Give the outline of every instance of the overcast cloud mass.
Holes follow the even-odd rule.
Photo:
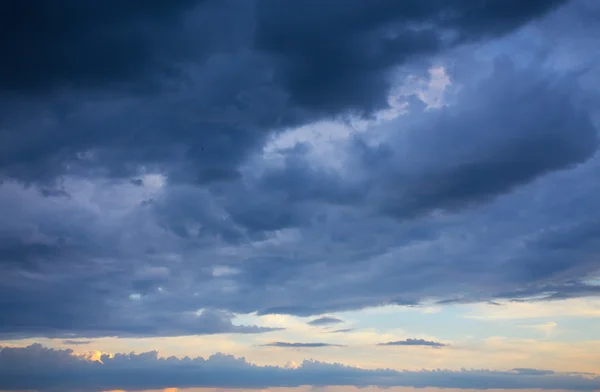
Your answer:
[[[177,1],[7,0],[0,3],[0,340],[52,339],[84,349],[99,338],[163,338],[222,334],[267,335],[256,346],[342,350],[348,344],[322,339],[356,333],[357,327],[335,312],[358,312],[383,305],[415,308],[514,303],[531,304],[597,298],[600,294],[600,165],[599,148],[600,5],[592,0],[297,0],[183,0]],[[88,390],[200,386],[251,387],[313,385],[432,386],[466,388],[529,388],[600,389],[598,380],[575,375],[493,371],[426,374],[352,368],[309,362],[296,369],[257,366],[220,355],[207,360],[159,359],[153,354],[134,355],[129,363],[136,368],[124,377],[120,356],[102,358],[103,365],[68,353],[36,346],[0,351],[0,389],[84,388],[78,380],[88,376]],[[454,346],[433,337],[383,336],[368,346],[419,346],[444,351]],[[316,337],[268,337],[289,327],[269,322],[283,316],[306,317],[301,327],[330,334]],[[27,377],[29,356],[41,352],[38,377]]]

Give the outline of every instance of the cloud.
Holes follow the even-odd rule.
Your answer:
[[[461,43],[505,33],[565,2],[563,1],[535,1],[526,8],[514,1],[506,10],[511,10],[499,17],[497,11],[498,5],[489,3],[475,11],[457,1],[442,3],[434,1],[420,4],[388,1],[372,6],[356,0],[342,2],[336,1],[325,3],[315,1],[297,2],[285,10],[274,0],[265,0],[258,3],[256,45],[277,60],[276,77],[290,94],[292,101],[321,111],[336,112],[341,107],[363,111],[388,105],[386,93],[390,85],[390,69],[412,58],[442,51]],[[422,27],[418,29],[411,28],[417,25]]]
[[[579,18],[566,1],[488,2],[474,10],[460,1],[382,2],[374,7],[362,1],[299,1],[283,9],[278,1],[184,1],[174,4],[158,0],[130,6],[111,1],[81,6],[81,1],[63,0],[56,4],[0,5],[0,29],[13,39],[0,43],[6,61],[0,68],[0,303],[0,339],[43,337],[67,339],[125,336],[139,337],[268,332],[268,327],[235,324],[236,314],[315,316],[388,304],[410,304],[459,298],[463,303],[539,298],[551,300],[599,295],[598,287],[588,282],[600,269],[596,255],[600,250],[598,184],[596,69],[589,64],[596,49],[591,18]],[[435,105],[425,106],[422,86],[431,86],[442,68],[450,83],[435,91]],[[323,140],[307,137],[300,143],[276,143],[280,136],[317,128]],[[317,144],[331,149],[316,155]]]
[[[392,341],[384,343],[379,343],[378,346],[423,346],[437,348],[441,348],[449,345],[442,343],[434,341],[430,341],[422,339],[417,339],[409,338],[409,339],[398,341]]]
[[[15,37],[28,37],[28,45],[15,45],[9,40],[1,43],[0,52],[8,59],[0,70],[0,84],[5,89],[21,91],[36,91],[54,88],[68,88],[74,86],[85,88],[102,86],[107,87],[150,77],[157,72],[165,74],[175,71],[176,62],[186,60],[186,45],[199,44],[200,49],[205,47],[200,39],[193,40],[188,34],[187,39],[174,45],[169,38],[186,38],[185,14],[203,1],[187,0],[174,4],[159,0],[136,5],[124,5],[111,1],[100,4],[89,3],[83,8],[76,1],[64,0],[54,4],[4,5],[0,8],[3,35],[10,31]]]
[[[66,345],[87,345],[91,343],[91,341],[81,340],[63,340],[62,343]]]
[[[308,324],[314,326],[319,326],[336,324],[343,323],[344,321],[338,318],[325,316],[310,321]]]
[[[464,86],[454,107],[450,110],[431,111],[418,115],[414,123],[404,117],[389,125],[391,133],[403,123],[404,131],[392,133],[382,155],[381,148],[363,151],[368,168],[382,168],[370,171],[384,177],[372,179],[373,185],[380,188],[373,197],[384,213],[403,219],[437,210],[451,211],[488,200],[548,173],[573,167],[590,159],[598,149],[598,135],[590,113],[582,113],[578,104],[564,97],[571,88],[575,89],[572,96],[577,95],[577,87],[558,75],[542,75],[539,68],[519,69],[511,60],[498,58],[490,78],[472,86]],[[482,90],[486,91],[485,97],[470,95]],[[410,150],[401,149],[406,144],[411,146]],[[571,138],[573,129],[578,134]]]
[[[272,366],[258,366],[239,358],[222,354],[216,354],[207,359],[199,358],[159,358],[157,351],[138,354],[104,354],[96,362],[73,354],[72,350],[52,350],[38,344],[23,348],[3,348],[0,352],[0,389],[5,390],[36,390],[43,391],[60,390],[65,391],[132,390],[174,388],[211,387],[234,389],[241,388],[293,387],[303,385],[326,386],[332,385],[361,387],[370,386],[390,387],[395,386],[452,388],[469,389],[487,389],[491,387],[499,389],[546,389],[593,390],[600,388],[599,377],[519,369],[512,371],[482,370],[464,370],[458,371],[444,370],[400,371],[385,369],[370,370],[323,362],[305,361],[299,366],[280,367]]]
[[[200,311],[182,314],[176,319],[165,320],[158,311],[146,315],[138,313],[138,318],[134,320],[128,317],[115,317],[110,321],[104,321],[98,320],[95,326],[82,329],[77,326],[65,327],[59,319],[49,320],[47,324],[56,326],[51,332],[29,327],[20,327],[16,329],[4,327],[0,329],[0,336],[4,339],[17,339],[43,336],[53,338],[77,337],[82,338],[111,337],[127,337],[184,336],[222,334],[230,333],[249,334],[263,333],[280,330],[282,328],[275,328],[241,325],[234,325],[232,321],[234,315],[228,312],[214,309],[205,309]],[[65,340],[65,344],[87,344],[88,342],[69,339]]]
[[[340,345],[324,343],[301,343],[281,342],[271,342],[273,343],[264,344],[263,346],[269,347],[292,348],[310,348],[331,347],[341,347]]]
[[[555,374],[555,372],[550,370],[533,369],[529,368],[516,368],[512,370],[518,373],[518,374],[531,375],[548,375]]]
[[[508,12],[500,13],[489,3],[473,12],[461,2],[423,6],[386,2],[377,7],[365,7],[362,1],[321,3],[312,1],[293,4],[294,10],[283,10],[277,1],[259,0],[244,2],[244,7],[231,1],[187,0],[174,4],[161,0],[126,6],[112,0],[82,8],[75,0],[63,0],[57,4],[4,5],[0,10],[4,35],[15,37],[0,46],[3,57],[9,59],[0,69],[0,86],[4,87],[6,126],[19,131],[19,138],[4,136],[0,174],[28,182],[51,181],[67,173],[102,174],[119,177],[138,175],[149,166],[171,173],[171,177],[194,183],[234,179],[240,175],[238,168],[250,152],[260,150],[269,132],[285,126],[306,124],[314,119],[357,111],[365,113],[384,107],[392,83],[389,71],[427,53],[431,55],[463,43],[503,35],[563,4],[565,0],[535,1],[527,7],[512,4]],[[27,37],[29,45],[23,45],[18,37]],[[207,128],[207,132],[194,132],[199,127]],[[428,27],[414,30],[415,24]]]
[[[351,328],[347,328],[345,329],[340,329],[329,331],[327,332],[330,333],[345,333],[354,331],[357,329]]]

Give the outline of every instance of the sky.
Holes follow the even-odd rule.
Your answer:
[[[600,391],[600,45],[600,2],[593,0],[60,0],[6,0],[0,2],[0,344],[0,391],[78,392],[139,391],[407,392],[504,391]]]

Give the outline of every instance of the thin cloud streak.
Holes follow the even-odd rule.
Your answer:
[[[430,341],[422,339],[417,339],[409,338],[409,339],[397,341],[393,341],[384,343],[379,343],[378,346],[423,346],[427,347],[440,348],[448,346],[447,344],[442,343],[434,341]]]
[[[316,342],[318,343],[309,343],[287,342],[273,342],[271,343],[263,344],[262,347],[269,347],[292,348],[310,348],[331,347],[343,347],[342,345]]]

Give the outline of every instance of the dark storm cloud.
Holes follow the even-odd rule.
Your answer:
[[[49,181],[63,174],[101,173],[117,176],[135,175],[149,166],[170,172],[173,179],[195,182],[238,179],[237,168],[250,151],[260,150],[268,131],[310,121],[325,114],[336,115],[351,111],[367,113],[384,106],[391,81],[387,74],[394,66],[406,64],[417,55],[430,54],[454,45],[505,33],[543,14],[565,1],[533,0],[524,5],[517,2],[487,2],[476,9],[458,1],[400,2],[384,1],[373,7],[362,1],[295,2],[283,5],[275,1],[226,2],[190,0],[175,3],[159,0],[137,3],[62,0],[51,4],[33,0],[4,2],[0,10],[3,39],[0,50],[6,60],[0,69],[0,84],[8,91],[1,97],[4,105],[0,175],[32,182]],[[128,90],[144,94],[131,97]]]
[[[565,56],[576,19],[548,25],[542,32],[561,31],[561,45],[541,34],[541,46],[558,65],[526,60],[530,55],[511,39],[520,26],[529,26],[563,1],[490,1],[468,8],[463,1],[383,1],[376,3],[331,0],[326,2],[231,2],[203,1],[130,3],[61,1],[51,6],[40,1],[6,2],[0,5],[2,32],[14,31],[0,45],[8,60],[0,66],[0,178],[0,313],[3,338],[47,336],[68,339],[107,336],[159,336],[268,332],[270,328],[234,325],[234,313],[313,315],[390,304],[417,305],[423,301],[461,298],[465,302],[545,296],[548,300],[598,294],[597,287],[583,282],[597,272],[598,232],[597,131],[593,116],[596,109],[593,78],[561,67],[557,59],[583,60],[585,55]],[[338,165],[333,169],[313,158],[314,146],[295,144],[269,154],[263,151],[272,138],[294,126],[370,113],[385,106],[390,86],[405,87],[403,75],[424,76],[430,63],[444,64],[454,80],[444,108],[428,108],[413,96],[408,112],[335,144],[335,154],[323,154]],[[492,53],[482,61],[459,50],[474,41]],[[594,40],[581,53],[595,50]]]
[[[582,106],[581,101],[585,96],[568,75],[543,74],[539,68],[519,69],[509,60],[501,58],[496,61],[493,72],[488,79],[475,86],[466,87],[459,99],[465,99],[450,111],[442,110],[418,115],[418,120],[391,138],[389,154],[381,154],[378,150],[365,152],[365,162],[378,177],[387,172],[385,177],[376,178],[382,188],[382,209],[385,213],[404,218],[436,210],[454,210],[489,199],[552,171],[570,168],[591,158],[598,148],[598,135],[591,116],[591,107]],[[398,121],[398,126],[407,121],[403,118]],[[408,151],[402,149],[407,144],[412,148]]]
[[[100,362],[93,362],[74,355],[71,350],[52,350],[38,344],[23,348],[2,348],[0,352],[0,389],[8,391],[18,390],[63,391],[143,390],[148,389],[210,387],[233,389],[243,388],[295,387],[304,385],[323,386],[353,386],[360,387],[373,386],[386,387],[401,386],[422,388],[427,387],[470,389],[522,389],[573,390],[593,391],[600,388],[600,378],[592,376],[584,377],[578,374],[535,372],[533,368],[526,372],[519,371],[470,370],[454,371],[446,370],[424,371],[398,371],[386,369],[369,370],[337,364],[311,361],[304,361],[300,367],[291,369],[274,366],[258,366],[239,358],[222,354],[216,354],[207,359],[201,358],[159,358],[157,352],[130,354],[101,355]]]
[[[290,94],[292,101],[318,110],[333,113],[350,108],[368,114],[372,109],[386,107],[391,68],[415,56],[431,54],[461,43],[507,32],[565,2],[561,0],[537,0],[526,3],[516,1],[479,3],[476,7],[459,0],[398,1],[386,0],[370,3],[361,0],[301,1],[284,4],[275,0],[259,0],[257,10],[257,47],[272,55],[277,63],[276,76]]]
[[[556,73],[537,64],[521,67],[500,57],[484,79],[463,83],[463,89],[452,107],[409,114],[361,136],[357,146],[351,144],[351,157],[361,157],[357,166],[350,157],[350,166],[359,167],[353,180],[365,183],[362,200],[351,204],[372,209],[408,223],[389,227],[409,243],[443,244],[435,231],[424,230],[413,220],[442,211],[454,213],[490,202],[546,175],[563,170],[559,177],[574,176],[582,179],[594,170],[596,162],[587,169],[572,171],[595,155],[598,144],[597,130],[592,119],[593,107],[587,106],[587,95],[568,74]],[[598,226],[595,217],[586,216],[584,204],[579,207],[584,223],[577,222],[524,239],[526,247],[494,265],[488,265],[467,254],[460,260],[425,249],[417,256],[406,253],[403,263],[385,265],[379,274],[375,262],[360,264],[374,273],[356,286],[347,286],[346,300],[331,307],[320,299],[341,295],[323,287],[310,301],[304,293],[306,307],[298,306],[298,299],[279,298],[282,304],[261,313],[288,313],[303,316],[365,305],[351,303],[350,296],[378,298],[364,301],[373,305],[397,302],[392,295],[403,298],[403,303],[416,304],[421,298],[410,296],[423,289],[406,276],[429,276],[421,281],[431,293],[441,288],[438,257],[443,257],[455,267],[452,280],[468,287],[466,299],[444,298],[440,303],[488,301],[494,297],[519,296],[512,288],[516,285],[539,294],[547,290],[557,299],[560,295],[572,297],[594,292],[594,287],[573,285],[564,277],[551,288],[544,280],[566,275],[575,278],[591,274],[598,268],[593,259],[576,263],[567,255],[577,249],[594,249],[598,244],[593,234]],[[301,200],[296,203],[285,203],[285,214],[302,216],[307,221],[306,204],[314,208],[312,224],[324,229],[331,244],[338,244],[346,251],[354,247],[356,240],[365,241],[373,233],[359,217],[352,219],[344,201],[334,197],[321,197],[329,203],[326,207],[293,195],[300,186],[286,187],[289,182],[311,182],[311,176],[296,176],[297,161],[291,171],[279,177],[287,180],[272,188],[288,191],[288,200]],[[297,283],[305,275],[307,287],[312,276],[318,276],[318,264],[308,261],[311,250],[303,249],[299,256],[306,255],[303,261],[287,256],[267,264],[250,260],[242,266],[240,277],[250,287],[259,287],[265,282],[292,281]],[[486,277],[498,285],[510,287],[511,294],[492,293],[476,296],[471,294],[472,287],[480,286],[473,274],[484,274],[499,267],[498,278]],[[517,207],[508,199],[501,201],[497,218],[493,206],[488,210],[492,215],[473,224],[489,225],[488,219],[502,219],[502,214],[511,214],[527,205],[526,196],[514,197]],[[559,209],[543,212],[545,203],[558,203],[568,210],[570,202],[568,195],[550,201],[551,189],[544,185],[545,198],[538,212],[521,212],[539,218],[538,224],[557,213]],[[332,205],[341,205],[345,210],[344,223],[363,228],[355,233],[348,229],[329,224],[328,220],[338,221]],[[469,225],[454,239],[461,243],[489,236]],[[326,273],[351,274],[351,270],[331,260]],[[369,147],[369,135],[381,138],[381,133],[390,137],[376,147]],[[297,219],[296,226],[304,236],[308,234],[303,222]],[[376,241],[384,244],[387,235],[382,229]],[[495,247],[491,234],[483,246]],[[310,237],[314,247],[324,238]],[[531,221],[517,230],[530,231]],[[366,259],[378,256],[376,252],[361,255]],[[442,219],[429,227],[445,227]],[[236,209],[243,210],[243,200],[237,200]],[[406,225],[412,229],[400,235],[399,230]],[[413,257],[432,260],[411,263]],[[313,164],[307,154],[304,162],[307,167]],[[340,176],[329,185],[347,180]],[[370,244],[362,247],[355,249],[373,249]],[[560,214],[557,221],[569,218]],[[401,246],[401,240],[395,239],[396,246]],[[501,231],[499,237],[511,235]]]
[[[291,348],[312,348],[333,347],[342,347],[341,345],[325,343],[308,343],[286,342],[274,342],[262,345],[262,346],[268,347]]]
[[[398,341],[392,341],[384,343],[379,343],[378,346],[423,346],[427,347],[440,348],[445,347],[448,345],[443,343],[421,339],[417,339],[409,338],[409,339]]]
[[[325,316],[310,321],[308,324],[314,326],[332,325],[333,324],[343,323],[344,321],[338,318],[334,317],[329,317]]]
[[[206,39],[192,37],[185,27],[185,14],[205,1],[201,0],[185,0],[176,2],[153,0],[141,2],[124,2],[111,0],[100,2],[90,1],[63,0],[50,3],[36,0],[2,2],[0,6],[0,34],[3,38],[0,44],[0,52],[4,60],[0,66],[0,86],[5,90],[11,90],[18,93],[45,92],[57,88],[114,88],[120,84],[151,83],[151,78],[160,78],[177,71],[178,63],[198,55],[189,51],[191,44],[201,50],[210,43]],[[139,85],[143,88],[153,87]]]
[[[264,175],[270,185],[259,188],[264,192],[273,189],[284,190],[287,202],[320,200],[341,205],[367,202],[379,208],[382,213],[401,219],[408,219],[438,210],[454,211],[489,200],[548,173],[571,168],[591,158],[598,149],[598,133],[592,118],[594,107],[590,105],[588,93],[583,92],[570,73],[561,74],[545,69],[543,65],[534,63],[526,67],[519,66],[506,57],[499,57],[488,75],[482,80],[466,81],[452,109],[417,111],[399,118],[375,132],[356,137],[349,151],[350,156],[359,156],[359,163],[350,162],[356,169],[352,180],[329,173],[324,175],[312,169],[310,159],[295,152],[286,156],[285,166]],[[381,138],[381,132],[390,137],[373,147],[369,137]],[[293,216],[294,211],[286,202],[285,209],[287,216]],[[276,207],[268,211],[274,215]],[[280,227],[289,227],[290,221]],[[295,224],[303,224],[297,218]]]
[[[1,35],[7,37],[0,46],[4,61],[0,70],[0,86],[21,91],[70,87],[98,87],[150,77],[157,79],[171,75],[182,63],[204,61],[208,55],[240,48],[236,35],[256,18],[255,42],[245,44],[282,57],[281,71],[293,96],[315,98],[325,91],[336,91],[337,101],[343,92],[367,86],[373,92],[382,87],[377,81],[378,73],[414,54],[440,49],[442,45],[441,33],[447,29],[458,32],[459,39],[478,39],[482,36],[508,31],[566,1],[555,0],[534,0],[525,5],[516,1],[488,3],[474,9],[458,1],[396,2],[385,0],[369,6],[361,1],[296,2],[283,5],[275,1],[259,0],[243,7],[245,24],[236,19],[237,14],[226,12],[235,5],[226,1],[222,8],[215,2],[203,0],[186,0],[175,3],[163,0],[124,3],[111,0],[102,2],[63,0],[49,4],[35,0],[4,2],[0,9]],[[407,25],[429,23],[433,26],[420,32],[409,30]],[[238,22],[232,29],[236,32],[225,35],[223,25]],[[382,32],[383,26],[397,33],[393,38]],[[357,85],[345,86],[354,79]],[[193,22],[204,27],[192,27]],[[377,91],[381,99],[384,91]],[[190,14],[197,20],[189,21]]]
[[[50,182],[62,174],[127,176],[139,174],[148,165],[166,170],[190,182],[232,178],[237,175],[235,169],[247,151],[260,145],[266,131],[257,131],[254,127],[272,128],[285,113],[271,102],[280,98],[277,87],[265,91],[263,76],[269,67],[246,49],[252,23],[252,1],[231,7],[223,2],[190,0],[174,3],[159,0],[139,3],[103,2],[63,0],[49,4],[40,1],[8,2],[1,6],[3,40],[0,49],[6,59],[0,68],[0,84],[4,86],[2,117],[0,175],[30,182]],[[266,106],[278,113],[264,115]]]

